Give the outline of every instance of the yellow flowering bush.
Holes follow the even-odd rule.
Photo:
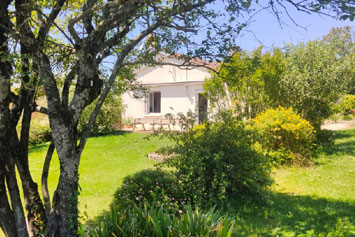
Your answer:
[[[304,163],[310,159],[314,145],[315,139],[315,129],[307,120],[303,119],[290,108],[287,109],[280,106],[281,107],[270,109],[258,115],[252,122],[250,127],[258,133],[260,137],[260,142],[259,146],[256,146],[269,156],[273,158],[275,162],[279,164],[294,163]]]
[[[339,105],[338,105],[341,112],[346,115],[355,112],[351,112],[355,110],[355,95],[345,95],[342,99]]]

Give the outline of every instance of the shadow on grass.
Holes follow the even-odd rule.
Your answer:
[[[50,143],[51,142],[48,142],[39,144],[33,145],[32,144],[29,148],[29,153],[36,152],[41,152],[48,149],[48,147]]]
[[[319,153],[324,153],[327,155],[350,155],[355,156],[355,148],[354,150],[355,144],[355,139],[350,139],[355,137],[355,130],[344,130],[340,131],[337,131],[333,132],[332,139],[333,142],[329,142],[324,144],[323,143]]]
[[[92,135],[90,135],[90,138],[97,137],[114,136],[124,136],[130,133],[133,133],[130,131],[115,131],[111,132],[105,133],[100,133]],[[42,152],[43,150],[47,150],[50,142],[46,142],[44,143],[33,145],[30,146],[29,150],[30,154],[32,152]]]
[[[273,193],[271,196],[271,204],[264,205],[246,206],[238,210],[235,234],[240,235],[263,235],[270,236],[287,234],[292,236],[303,235],[310,236],[317,235],[328,235],[330,232],[336,236],[355,236],[355,203],[350,203],[337,201],[333,201],[322,198],[315,198],[308,196],[297,196],[281,193]]]
[[[116,136],[125,135],[133,132],[129,131],[126,131],[118,130],[116,131],[104,133],[98,133],[90,135],[90,137],[99,137],[112,136]]]

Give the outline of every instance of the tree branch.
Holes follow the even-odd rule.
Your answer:
[[[82,133],[80,137],[80,142],[78,146],[78,152],[81,153],[84,148],[92,126],[105,100],[118,74],[123,65],[124,60],[131,50],[143,39],[151,33],[157,28],[159,27],[159,24],[154,24],[144,31],[137,35],[135,39],[133,39],[128,43],[126,45],[122,50],[115,64],[111,74],[108,81],[107,85],[99,98],[86,126],[84,128]]]
[[[47,19],[45,24],[41,25],[39,31],[37,38],[40,44],[44,44],[43,43],[54,21],[57,17],[60,12],[62,7],[67,0],[57,0],[55,5],[52,9],[52,10]]]
[[[49,216],[51,208],[50,197],[48,189],[48,178],[50,165],[53,154],[55,147],[53,140],[53,138],[48,148],[43,167],[42,174],[41,182],[42,190],[42,194],[45,206],[46,216],[48,220]]]
[[[69,35],[67,35],[67,33],[60,27],[59,26],[54,20],[52,23],[63,35],[73,46],[75,44],[72,39],[72,38],[69,37]],[[38,8],[35,10],[43,16],[47,18],[48,18],[47,15],[42,12],[40,8],[39,10]],[[47,20],[48,22],[48,19]]]
[[[33,112],[37,112],[48,115],[48,109],[44,107],[36,105],[35,105],[33,109]]]

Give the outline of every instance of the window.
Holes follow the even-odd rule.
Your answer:
[[[149,95],[149,112],[152,113],[160,113],[161,111],[161,92],[150,92]]]

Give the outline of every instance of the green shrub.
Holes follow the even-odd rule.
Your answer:
[[[260,138],[261,144],[256,144],[256,148],[262,150],[278,164],[294,163],[303,164],[307,162],[311,157],[313,147],[314,149],[315,135],[315,131],[308,121],[304,120],[291,109],[293,108],[286,109],[281,106],[275,109],[270,109],[259,115],[253,120],[252,128],[259,134]]]
[[[345,95],[341,100],[341,101],[338,106],[339,106],[339,111],[345,115],[347,115],[351,113],[351,110],[355,109],[355,95]]]
[[[347,114],[348,115],[344,115],[342,118],[343,120],[348,121],[352,120],[354,118],[352,116]]]
[[[29,136],[29,145],[35,145],[46,142],[50,141],[52,137],[52,135],[47,116],[41,115],[38,116],[38,113],[35,118],[33,118],[30,125]],[[22,123],[18,123],[16,128],[19,138],[21,135],[21,129]]]
[[[30,131],[29,136],[29,143],[30,145],[34,145],[50,141],[52,137],[52,135],[48,120],[49,119],[43,120],[45,119],[33,119],[31,123]]]
[[[182,206],[182,203],[187,203],[188,200],[184,198],[179,190],[177,181],[174,173],[157,169],[148,169],[136,173],[132,175],[125,177],[121,186],[114,195],[114,200],[112,205],[119,207],[122,209],[131,209],[135,205],[142,206],[145,200],[157,206],[162,206],[170,210],[177,209]]]
[[[224,237],[231,236],[233,229],[234,223],[233,219],[227,216],[223,216],[220,212],[216,211],[212,208],[207,211],[203,211],[197,208],[194,211],[190,205],[186,206],[183,214],[171,214],[170,210],[160,207],[152,206],[146,203],[141,207],[135,206],[131,209],[127,209],[123,211],[114,207],[111,207],[110,213],[108,213],[96,223],[96,225],[85,232],[81,235],[97,237],[118,236],[157,236],[161,237],[166,236],[217,236]]]
[[[117,125],[121,122],[122,119],[121,114],[122,116],[123,106],[120,97],[116,97],[110,94],[109,95],[102,107],[93,125],[91,130],[91,134],[95,134],[111,132],[116,130]],[[86,107],[81,116],[79,122],[79,131],[82,131],[90,117],[93,110],[94,110],[96,104],[95,102]]]
[[[247,130],[242,122],[228,114],[224,114],[217,122],[207,122],[199,126],[182,133],[176,133],[173,137],[176,142],[175,146],[169,149],[170,153],[175,154],[176,158],[166,160],[163,164],[169,167],[173,167],[179,180],[179,186],[183,194],[191,200],[192,204],[196,204],[200,206],[207,204],[214,205],[223,203],[229,199],[244,199],[248,200],[253,197],[260,197],[262,192],[271,182],[269,175],[270,168],[266,158],[251,148],[254,142],[252,132]]]

